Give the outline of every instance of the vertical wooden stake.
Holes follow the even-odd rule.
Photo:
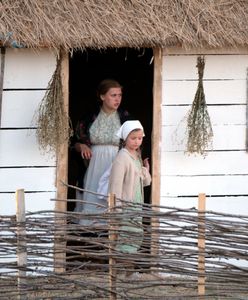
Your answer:
[[[25,270],[27,263],[26,237],[25,220],[26,222],[25,213],[25,208],[24,189],[20,189],[16,191],[16,210],[17,232],[17,255],[18,277],[18,287],[19,295],[18,300],[22,300],[26,299],[26,295],[22,295],[23,290],[25,289],[26,283],[26,270]]]
[[[205,206],[206,198],[205,194],[201,193],[198,197],[198,293],[199,299],[203,300],[205,297]]]
[[[115,300],[117,299],[116,290],[116,271],[115,267],[116,261],[114,257],[113,259],[113,249],[115,242],[117,239],[117,234],[115,231],[115,227],[110,217],[109,222],[109,278],[110,296],[110,300]],[[113,212],[115,205],[116,207],[116,199],[114,194],[109,194],[108,197],[109,212]]]

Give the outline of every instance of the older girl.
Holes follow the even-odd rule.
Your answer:
[[[98,94],[101,105],[93,114],[89,115],[78,124],[76,131],[76,139],[75,148],[77,152],[80,152],[83,159],[88,161],[89,165],[86,171],[83,181],[79,186],[91,192],[97,192],[98,183],[100,178],[105,171],[111,164],[115,157],[119,149],[120,138],[116,136],[116,132],[121,126],[121,124],[129,118],[129,114],[125,111],[120,110],[120,106],[122,98],[122,87],[117,81],[110,79],[104,79],[99,85],[98,90]],[[82,193],[77,192],[77,198],[86,201],[83,203],[77,202],[75,209],[76,212],[83,212],[87,214],[95,214],[104,211],[107,204],[105,200],[100,198],[96,195],[86,191]],[[86,217],[78,222],[82,225],[97,225],[99,220]]]

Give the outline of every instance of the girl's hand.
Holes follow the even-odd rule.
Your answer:
[[[92,155],[92,152],[90,148],[85,144],[80,144],[80,149],[81,155],[83,159],[91,159]]]
[[[147,167],[148,172],[150,169],[149,158],[145,158],[143,161],[143,165],[146,169]]]
[[[74,147],[75,147],[75,150],[80,153],[81,153],[82,158],[85,159],[90,159],[92,156],[92,152],[90,148],[85,144],[84,144],[77,142]]]

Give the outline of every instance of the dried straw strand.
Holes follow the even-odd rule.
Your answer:
[[[63,94],[61,76],[61,60],[59,57],[57,60],[57,65],[54,73],[49,83],[48,84],[48,88],[45,94],[36,113],[37,117],[37,137],[40,148],[45,151],[51,151],[55,153],[57,152],[59,146],[65,142],[68,141],[72,133],[69,117],[67,115],[64,109],[63,98]]]

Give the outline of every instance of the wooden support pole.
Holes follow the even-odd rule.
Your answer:
[[[25,213],[25,208],[24,189],[18,189],[16,192],[16,210],[17,232],[17,255],[18,277],[18,291],[19,293],[18,298],[19,300],[23,300],[27,299],[25,294],[22,293],[24,292],[26,285],[26,272],[27,258],[26,239],[26,235],[25,220],[26,222]]]
[[[113,249],[115,245],[115,243],[117,239],[117,235],[113,221],[112,221],[110,217],[109,224],[109,278],[110,296],[110,300],[117,300],[116,287],[116,260],[113,256]],[[114,194],[109,194],[108,197],[109,212],[113,212],[116,205],[116,198]]]
[[[160,48],[153,49],[154,59],[154,71],[153,94],[153,112],[152,145],[152,163],[151,167],[152,179],[152,190],[151,201],[153,205],[160,205],[160,187],[161,171],[160,173],[161,164],[160,160],[161,156],[161,147],[160,143],[161,139],[161,134],[162,122],[161,117],[162,95],[162,64],[163,62],[162,49]]]
[[[56,272],[65,272],[66,256],[66,251],[61,249],[66,247],[66,242],[61,237],[65,236],[66,221],[66,217],[63,218],[61,213],[67,211],[67,201],[56,201],[55,208],[56,212],[58,212],[56,220],[56,225],[62,230],[56,232],[55,241],[54,268]],[[67,199],[67,186],[62,184],[61,181],[66,183],[68,180],[68,141],[65,141],[58,151],[57,156],[57,171],[56,175],[57,199]],[[68,89],[69,81],[69,56],[67,52],[63,51],[60,53],[61,57],[61,77],[63,92],[63,108],[66,115],[68,115],[69,107],[69,87]]]
[[[161,174],[160,170],[161,166],[161,147],[160,143],[161,139],[161,134],[162,122],[161,118],[162,96],[162,74],[163,52],[161,48],[153,48],[154,62],[154,69],[153,92],[153,125],[152,132],[152,166],[151,164],[152,181],[151,204],[155,206],[153,209],[155,210],[159,210],[160,200],[160,186]],[[158,248],[159,240],[159,219],[154,217],[151,220],[152,233],[151,234],[151,255],[158,255],[159,251],[159,246]]]
[[[198,197],[198,293],[199,299],[203,300],[205,297],[205,216],[206,198],[205,194],[201,193]]]

